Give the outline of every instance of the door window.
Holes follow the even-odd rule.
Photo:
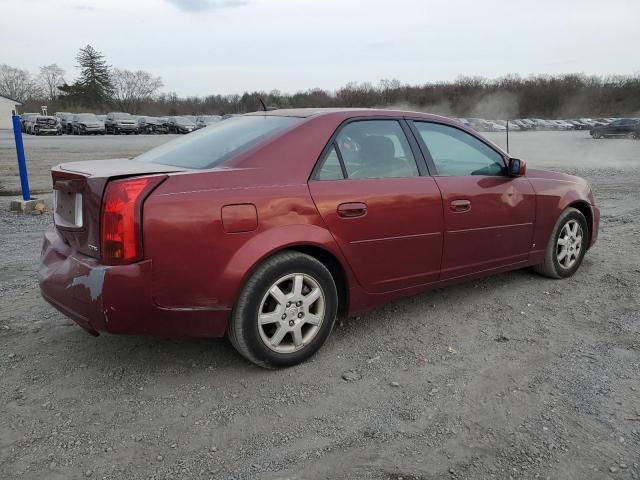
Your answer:
[[[394,120],[368,120],[348,123],[339,133],[336,140],[348,178],[371,178],[410,177],[419,176],[418,168],[407,139],[398,121]]]
[[[437,170],[437,175],[444,176],[462,176],[475,175],[496,176],[505,174],[506,170],[502,155],[497,152],[473,136],[459,129],[440,124],[424,122],[413,122],[416,128],[430,153]]]
[[[343,179],[344,177],[339,158],[336,151],[335,145],[334,144],[324,157],[316,177],[319,180],[334,180]]]

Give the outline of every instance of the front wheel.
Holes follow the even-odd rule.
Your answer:
[[[311,256],[293,251],[285,251],[271,257],[256,269],[244,286],[232,313],[227,335],[238,352],[253,363],[266,368],[289,367],[307,360],[324,344],[332,329],[336,317],[338,302],[336,284],[329,270],[320,262]]]
[[[584,215],[577,209],[571,207],[564,210],[560,216],[553,230],[546,249],[544,260],[541,264],[533,267],[535,271],[545,276],[557,279],[569,277],[575,273],[581,264],[588,246],[589,236],[588,226]]]

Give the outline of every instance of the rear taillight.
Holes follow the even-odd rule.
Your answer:
[[[162,175],[136,177],[108,182],[103,198],[101,217],[101,252],[102,262],[109,265],[130,263],[140,260],[142,255],[141,215],[143,201],[153,189],[159,185],[167,177]]]

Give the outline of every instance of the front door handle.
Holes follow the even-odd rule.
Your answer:
[[[450,209],[454,212],[465,212],[470,210],[471,208],[471,202],[468,200],[453,200],[450,204]]]
[[[345,218],[351,218],[363,216],[367,213],[367,204],[360,202],[341,203],[337,208],[337,212],[338,216]]]

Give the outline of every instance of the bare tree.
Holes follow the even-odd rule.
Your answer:
[[[54,63],[49,65],[41,66],[40,69],[40,81],[44,90],[44,93],[48,100],[55,100],[58,95],[58,87],[65,84],[64,76],[66,71]]]
[[[111,79],[113,84],[114,90],[113,98],[119,109],[134,114],[138,113],[143,102],[153,97],[163,85],[161,77],[156,77],[147,72],[140,70],[135,72],[125,69],[121,69],[113,68],[111,75]]]
[[[41,88],[28,71],[16,68],[6,64],[0,64],[0,94],[17,100],[26,101],[37,98],[42,94]]]

